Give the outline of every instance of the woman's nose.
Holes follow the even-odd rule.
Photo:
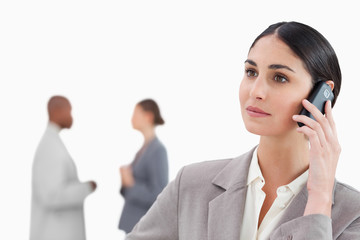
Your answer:
[[[250,96],[259,100],[261,100],[265,99],[266,95],[266,81],[263,79],[259,77],[253,82],[253,84],[250,91]]]

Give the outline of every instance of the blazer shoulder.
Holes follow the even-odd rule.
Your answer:
[[[184,166],[181,172],[181,177],[180,181],[182,186],[186,188],[203,188],[206,186],[212,186],[212,180],[230,163],[232,159],[221,159],[219,160],[213,160],[205,161]]]
[[[237,157],[224,159],[216,160],[205,161],[188,165],[183,168],[181,174],[181,182],[190,186],[195,187],[203,186],[206,184],[216,185],[224,189],[228,189],[233,186],[242,185],[246,183],[246,179],[248,172],[248,170],[254,149],[253,149]]]
[[[360,191],[349,185],[338,181],[337,180],[336,184],[334,200],[335,203],[339,202],[342,203],[351,203],[352,206],[356,205],[359,209],[360,211]]]
[[[61,160],[69,156],[67,150],[64,145],[58,134],[50,132],[47,130],[43,135],[36,149],[34,156],[34,161],[38,161],[43,160],[48,161],[49,157],[50,159],[51,157],[52,161]]]
[[[333,198],[332,219],[333,231],[335,235],[341,235],[348,227],[350,232],[353,231],[359,231],[360,223],[360,192],[354,188],[346,184],[337,181]]]
[[[196,163],[193,163],[185,166],[183,171],[187,174],[194,174],[197,176],[199,175],[199,171],[204,173],[204,175],[213,175],[213,177],[230,162],[233,158],[229,158],[227,159],[209,160]]]

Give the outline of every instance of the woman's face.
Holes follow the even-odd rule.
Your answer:
[[[150,125],[150,113],[143,110],[143,109],[140,105],[136,105],[134,110],[133,115],[131,120],[133,128],[140,131],[146,127]]]
[[[242,117],[248,131],[263,136],[280,136],[288,133],[296,129],[297,125],[292,119],[292,116],[299,113],[302,107],[301,101],[307,97],[312,87],[311,75],[306,70],[302,61],[289,47],[274,35],[270,35],[260,39],[250,51],[245,62],[245,71],[243,79],[241,83],[239,93]]]

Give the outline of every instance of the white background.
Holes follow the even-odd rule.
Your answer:
[[[186,164],[211,159],[234,157],[248,150],[257,143],[258,137],[250,134],[244,129],[239,108],[238,90],[243,74],[243,64],[250,46],[255,37],[269,25],[276,22],[295,20],[311,25],[327,37],[337,53],[343,71],[343,86],[334,111],[341,144],[343,149],[337,172],[338,179],[360,189],[358,139],[360,135],[358,97],[360,86],[358,57],[360,52],[359,15],[355,2],[341,1],[242,1],[169,1],[146,1],[42,0],[23,1],[15,0],[2,0],[0,4],[0,188],[0,239],[28,239],[30,222],[31,168],[34,152],[47,123],[46,103],[51,95],[60,94],[69,98],[73,106],[74,125],[72,129],[63,131],[61,135],[77,165],[80,179],[84,181],[92,179],[98,182],[98,190],[87,198],[85,202],[87,232],[88,240],[103,239],[122,239],[123,233],[116,229],[124,201],[118,193],[120,187],[119,166],[130,162],[142,142],[141,135],[131,128],[130,120],[134,105],[144,98],[153,97],[159,104],[166,122],[164,126],[158,128],[158,135],[168,149],[170,165],[170,179],[174,178],[180,167]]]

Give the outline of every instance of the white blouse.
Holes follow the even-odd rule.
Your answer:
[[[247,191],[245,207],[243,219],[240,231],[240,240],[264,240],[268,239],[271,233],[279,222],[285,211],[295,196],[299,193],[306,183],[308,178],[308,170],[304,172],[304,173],[287,185],[281,186],[277,189],[277,197],[268,211],[258,228],[259,215],[266,196],[262,189],[265,184],[265,180],[262,174],[258,162],[257,149],[256,147],[250,165],[247,183],[248,188]]]

